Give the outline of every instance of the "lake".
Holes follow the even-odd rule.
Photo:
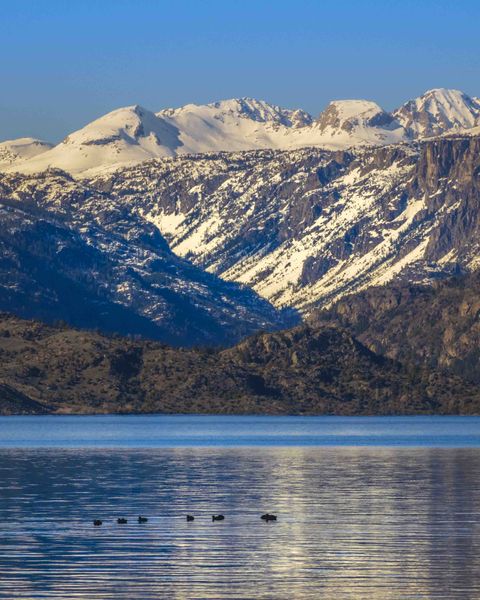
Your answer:
[[[153,416],[47,417],[0,417],[0,599],[11,600],[32,598],[149,600],[154,598],[209,599],[379,599],[480,599],[480,417],[401,417],[397,418]],[[267,510],[278,515],[278,522],[264,523],[259,516]],[[212,523],[211,514],[223,513],[226,520]],[[137,515],[147,516],[148,523],[138,524]],[[128,524],[117,525],[116,518],[127,517]],[[104,520],[101,527],[93,527],[95,517]],[[194,522],[186,522],[186,513],[195,515]]]

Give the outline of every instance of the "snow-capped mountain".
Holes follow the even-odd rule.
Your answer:
[[[28,173],[40,172],[49,168],[58,168],[73,174],[112,169],[130,164],[134,164],[154,158],[173,155],[180,144],[178,137],[178,131],[164,120],[159,118],[153,113],[139,106],[131,106],[113,111],[69,135],[59,144],[50,150],[21,165],[20,171]]]
[[[0,308],[22,310],[21,315],[40,318],[57,313],[88,322],[110,318],[115,308],[127,311],[121,321],[130,324],[132,333],[140,331],[137,319],[145,319],[167,335],[192,340],[234,339],[259,327],[274,327],[286,320],[259,296],[280,307],[294,307],[306,314],[315,306],[327,305],[349,293],[394,280],[421,281],[480,268],[480,212],[479,207],[480,136],[458,134],[413,143],[351,149],[347,151],[308,148],[288,151],[264,150],[169,157],[146,162],[78,181],[55,169],[36,175],[4,174],[0,178],[2,236]],[[252,287],[258,296],[237,284]]]
[[[274,127],[283,126],[296,128],[311,124],[313,119],[307,112],[300,110],[289,110],[263,101],[250,98],[240,98],[221,101],[205,105],[189,104],[177,109],[166,109],[158,112],[157,116],[171,119],[183,130],[191,129],[192,125],[189,120],[194,119],[208,123],[212,126],[218,125],[215,120],[220,121],[228,126],[235,126],[240,119],[266,124]]]
[[[190,104],[178,109],[169,109],[157,112],[158,117],[166,120],[170,125],[178,130],[182,145],[177,149],[177,154],[227,151],[236,151],[266,148],[276,148],[291,147],[303,143],[299,141],[311,132],[312,117],[304,111],[284,109],[266,102],[249,98],[242,98],[223,101],[205,105]]]
[[[1,170],[34,173],[50,168],[59,168],[80,177],[91,176],[153,159],[180,155],[222,151],[231,152],[261,149],[295,149],[313,146],[328,149],[344,149],[361,146],[377,146],[400,143],[473,127],[479,124],[480,101],[456,90],[436,89],[408,102],[390,115],[374,102],[363,100],[335,100],[315,119],[303,110],[291,110],[250,98],[232,99],[204,105],[189,104],[177,109],[165,109],[155,114],[139,106],[132,106],[115,110],[74,132],[52,149],[42,146],[43,154],[24,155],[21,160],[12,160],[10,150],[0,165]]]
[[[9,167],[12,165],[18,165],[18,164],[41,154],[49,150],[53,147],[53,144],[34,138],[26,137],[28,138],[20,138],[12,140],[8,140],[0,143],[0,170],[4,167]]]
[[[430,90],[418,98],[409,101],[393,112],[393,116],[404,126],[413,138],[422,138],[434,136],[460,129],[468,129],[480,124],[480,101],[476,98],[472,98],[458,90],[440,88]]]
[[[317,118],[316,125],[326,146],[345,148],[364,144],[373,145],[382,145],[402,142],[407,140],[406,132],[401,124],[374,102],[362,100],[345,100],[331,102],[324,112]]]
[[[168,109],[155,114],[139,106],[127,107],[113,111],[70,135],[54,148],[21,164],[16,163],[2,169],[30,173],[40,172],[49,168],[58,168],[78,176],[88,176],[143,162],[150,159],[177,155],[224,151],[245,151],[257,149],[288,149],[315,146],[333,149],[361,145],[380,145],[405,141],[407,137],[405,130],[375,103],[364,101],[338,101],[333,103],[315,120],[305,111],[284,109],[261,101],[245,98],[224,101],[201,106],[191,104],[178,109]]]
[[[390,115],[374,102],[362,100],[345,100],[331,102],[316,120],[305,111],[284,109],[264,102],[248,98],[223,101],[203,106],[191,104],[175,110],[170,109],[159,112],[157,116],[165,119],[180,132],[179,136],[183,145],[177,149],[177,154],[260,149],[291,149],[309,146],[317,146],[333,149],[361,145],[379,145],[401,142],[407,139],[403,127]]]
[[[0,308],[23,307],[23,316],[40,317],[58,312],[64,318],[70,302],[76,319],[83,303],[89,307],[86,321],[92,326],[91,314],[104,320],[121,309],[132,333],[153,324],[157,337],[186,341],[233,340],[260,327],[273,328],[289,320],[272,307],[292,307],[306,314],[315,306],[327,305],[349,293],[394,280],[421,281],[480,268],[480,212],[479,205],[480,125],[475,125],[478,101],[453,90],[433,90],[389,115],[372,101],[333,101],[318,118],[248,99],[226,101],[204,106],[191,105],[154,114],[138,106],[117,110],[80,129],[51,150],[34,141],[13,141],[19,149],[0,179],[0,198],[2,233]],[[52,167],[60,167],[76,175],[76,179]],[[68,281],[76,292],[68,295]]]

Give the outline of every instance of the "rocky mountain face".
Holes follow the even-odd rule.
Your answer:
[[[366,100],[338,100],[331,102],[316,119],[301,109],[291,110],[250,98],[231,99],[204,105],[189,104],[177,109],[165,109],[155,113],[136,105],[115,110],[99,118],[67,136],[62,142],[53,148],[44,145],[29,156],[8,150],[13,145],[22,146],[22,140],[8,142],[7,156],[2,162],[2,149],[0,144],[0,169],[31,173],[40,172],[48,168],[59,168],[79,177],[90,177],[153,158],[210,152],[274,149],[290,150],[308,147],[316,147],[333,150],[343,150],[356,146],[379,146],[428,137],[477,125],[480,112],[480,102],[457,90],[437,89],[429,91],[389,114],[374,102]]]
[[[318,312],[311,317],[311,322],[316,326],[334,324],[345,328],[360,341],[373,351],[396,360],[424,368],[456,374],[467,380],[480,384],[480,271],[466,276],[459,276],[427,286],[397,283],[393,285],[371,288],[358,294],[345,297],[328,310]]]
[[[5,414],[158,412],[305,414],[477,414],[480,410],[480,390],[456,377],[411,367],[373,353],[345,331],[331,326],[302,326],[284,332],[256,335],[227,350],[211,351],[175,349],[155,342],[103,336],[97,333],[75,330],[63,326],[53,327],[3,314],[0,319],[0,413]]]
[[[19,315],[49,321],[63,320],[76,326],[150,337],[177,345],[208,344],[230,344],[259,329],[274,329],[294,324],[297,317],[290,311],[281,313],[245,286],[223,281],[173,254],[157,228],[138,216],[111,196],[74,180],[64,172],[50,171],[38,176],[0,175],[0,309],[11,311]]]
[[[330,304],[347,294],[397,279],[412,282],[441,278],[457,272],[475,270],[480,264],[479,234],[480,136],[458,136],[422,142],[337,152],[310,148],[296,151],[264,151],[179,157],[147,163],[90,180],[88,185],[111,195],[126,209],[159,228],[174,252],[224,279],[245,283],[277,306],[292,306],[307,314],[316,306]]]

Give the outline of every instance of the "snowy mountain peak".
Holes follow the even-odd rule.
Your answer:
[[[371,115],[384,111],[376,102],[362,99],[346,99],[342,100],[335,100],[330,102],[327,109],[335,109],[339,114],[341,116],[346,119],[361,115]]]
[[[245,118],[262,123],[282,124],[288,127],[293,126],[293,119],[297,123],[308,124],[312,122],[312,117],[306,111],[283,109],[276,105],[270,104],[262,100],[257,100],[252,98],[244,97],[245,98],[225,100],[208,105],[217,109],[222,113],[241,118]]]
[[[312,116],[300,109],[294,110],[285,109],[267,102],[247,97],[229,99],[203,105],[189,104],[176,109],[165,109],[156,114],[160,117],[179,118],[196,118],[209,119],[213,118],[221,122],[236,121],[241,118],[259,123],[274,125],[283,125],[287,127],[295,127],[307,125],[312,122]]]
[[[335,130],[342,130],[348,132],[352,131],[357,127],[390,127],[394,125],[396,129],[400,126],[395,121],[392,116],[385,112],[379,105],[372,101],[362,100],[337,100],[331,102],[327,107],[320,115],[317,120],[320,131]]]
[[[95,144],[104,145],[110,142],[122,139],[132,144],[139,143],[140,138],[145,138],[151,136],[158,136],[162,131],[164,124],[155,114],[139,105],[134,105],[115,110],[95,120],[79,130],[68,136],[62,143],[65,144],[79,143],[84,145]]]
[[[3,142],[0,142],[0,167],[14,165],[22,162],[45,152],[52,148],[54,146],[47,142],[35,138],[27,137],[11,140],[7,140]]]
[[[436,88],[427,91],[421,96],[407,102],[393,113],[395,117],[408,131],[412,137],[427,137],[442,134],[453,129],[471,128],[477,124],[480,117],[480,102],[464,93],[458,90],[442,88]]]
[[[99,171],[103,171],[141,162],[157,157],[174,155],[176,148],[181,145],[176,128],[146,109],[138,105],[134,105],[115,110],[90,123],[66,137],[61,143],[54,148],[31,160],[20,169],[24,172],[36,172],[53,167],[75,174],[79,173],[91,175]]]
[[[406,140],[406,132],[399,122],[374,102],[365,100],[337,100],[330,103],[325,110],[321,113],[316,121],[316,125],[325,140],[330,139],[332,143],[338,143],[343,140],[344,145],[397,143]]]
[[[32,137],[23,137],[15,139],[0,142],[0,147],[9,147],[15,150],[20,155],[24,157],[30,156],[41,153],[47,149],[51,148],[54,144]]]

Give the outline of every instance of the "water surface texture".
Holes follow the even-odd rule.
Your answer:
[[[179,415],[103,416],[66,416],[0,417],[0,447],[185,447],[216,446],[227,447],[250,446],[422,446],[480,447],[480,417],[439,417],[431,416],[409,417],[302,417]]]
[[[208,599],[396,599],[480,599],[480,456],[478,419],[317,419],[247,418],[170,417],[161,425],[170,437],[158,440],[158,427],[139,417],[67,419],[68,429],[77,428],[75,448],[62,448],[65,418],[0,419],[0,552],[0,598],[7,600],[41,598],[147,600],[155,598]],[[265,510],[278,514],[277,523],[263,523],[259,517]],[[225,513],[225,521],[211,523],[213,513]],[[106,434],[94,440],[91,424]],[[139,514],[149,517],[148,523],[137,524]],[[128,525],[116,525],[119,516],[128,518]],[[102,527],[93,528],[93,518],[103,519]],[[120,422],[116,436],[108,423]],[[185,514],[195,514],[195,522],[186,523]],[[361,439],[362,447],[351,446],[354,439]],[[414,446],[415,434],[422,446]]]

